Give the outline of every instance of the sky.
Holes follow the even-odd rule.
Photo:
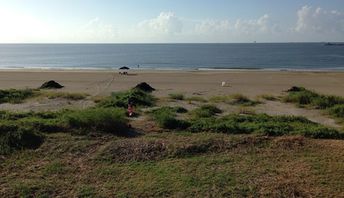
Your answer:
[[[279,42],[344,42],[344,0],[235,0],[92,0],[0,0],[0,43],[224,43]]]

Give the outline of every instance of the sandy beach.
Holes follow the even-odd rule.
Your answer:
[[[119,75],[117,71],[74,71],[26,70],[18,70],[14,71],[0,71],[0,89],[17,88],[37,88],[44,82],[48,80],[55,80],[66,86],[61,91],[76,92],[84,92],[94,96],[99,95],[106,95],[114,91],[125,90],[130,88],[141,82],[147,82],[153,87],[157,89],[156,96],[166,96],[167,94],[176,92],[188,95],[201,95],[207,97],[215,95],[223,95],[237,93],[241,93],[248,96],[253,97],[263,94],[279,95],[292,86],[303,86],[321,93],[344,96],[344,72],[315,72],[251,71],[155,71],[151,70],[137,71],[130,71],[128,75]],[[226,82],[226,87],[221,86],[221,82]]]

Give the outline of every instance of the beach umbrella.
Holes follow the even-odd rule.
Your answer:
[[[122,70],[129,70],[131,68],[124,66],[118,69]]]

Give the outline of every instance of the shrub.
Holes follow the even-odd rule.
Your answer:
[[[34,90],[30,89],[19,90],[13,89],[9,89],[7,90],[0,90],[0,103],[19,103],[26,99],[34,96],[35,94]]]
[[[34,130],[34,129],[30,128],[18,127],[20,126],[14,124],[8,123],[1,123],[0,126],[0,154],[8,154],[11,152],[15,150],[26,149],[35,149],[39,147],[43,142],[44,138],[45,137]]]
[[[336,96],[332,96],[322,95],[306,89],[302,87],[295,87],[297,88],[290,89],[287,96],[282,99],[286,102],[295,103],[299,105],[309,105],[312,107],[316,108],[325,109],[330,108],[336,105],[343,104],[344,104],[344,98]],[[297,90],[298,91],[293,91],[293,90]]]
[[[149,93],[142,91],[138,89],[132,89],[132,90],[121,92],[116,92],[111,95],[113,96],[106,98],[108,99],[103,100],[98,103],[98,107],[116,107],[127,108],[129,98],[134,104],[134,105],[143,106],[153,106],[155,102],[156,99]]]
[[[191,114],[194,118],[198,118],[211,117],[219,113],[222,113],[222,111],[215,106],[213,105],[202,105],[201,107],[194,109],[191,113]]]
[[[185,98],[183,94],[179,93],[173,93],[169,94],[169,96],[171,99],[180,100],[184,100],[184,98]]]
[[[234,105],[252,106],[257,105],[259,102],[251,100],[248,97],[241,94],[233,94],[235,95],[225,96],[215,96],[211,98],[210,99],[211,102],[218,103],[222,102],[223,103]]]
[[[92,108],[94,109],[89,109],[77,111],[70,113],[65,116],[67,126],[72,130],[78,133],[85,134],[92,132],[97,132],[110,133],[120,135],[125,135],[128,129],[127,126],[127,121],[125,117],[125,113],[124,110],[116,108],[107,109],[105,108]]]
[[[330,114],[335,116],[336,117],[340,118],[344,118],[344,105],[336,105],[329,109],[329,112]]]
[[[62,118],[56,119],[43,118],[35,117],[30,117],[22,119],[18,122],[17,121],[18,124],[31,128],[33,128],[40,132],[44,133],[48,133],[67,132],[67,130],[68,130]]]
[[[189,125],[189,123],[187,121],[179,120],[175,117],[177,116],[176,113],[181,113],[185,111],[186,109],[178,107],[161,107],[150,112],[150,113],[153,118],[158,124],[161,127],[167,129],[186,129]]]

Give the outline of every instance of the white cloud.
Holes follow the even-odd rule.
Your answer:
[[[269,22],[269,15],[266,14],[261,17],[257,19],[248,20],[244,20],[238,19],[235,24],[235,28],[234,30],[238,33],[242,34],[242,33],[247,35],[261,33],[268,33],[270,29]]]
[[[75,43],[75,41],[82,42],[111,42],[115,40],[118,35],[116,28],[113,25],[103,22],[100,18],[96,17],[87,22],[86,24],[81,26],[74,34],[73,39]]]
[[[229,20],[205,20],[195,25],[195,31],[196,33],[205,34],[217,34],[226,33],[230,32],[231,26],[231,24]]]
[[[304,33],[323,34],[343,34],[344,32],[344,14],[340,12],[333,10],[331,11],[325,10],[319,7],[318,8],[314,8],[310,6],[304,6],[299,10],[297,12],[297,16],[298,18],[297,23],[295,29],[296,32]]]
[[[172,12],[161,12],[160,15],[155,18],[143,21],[138,24],[138,29],[144,32],[148,33],[152,33],[162,35],[174,35],[182,32],[183,26],[183,24],[180,18],[176,17],[174,13]]]

